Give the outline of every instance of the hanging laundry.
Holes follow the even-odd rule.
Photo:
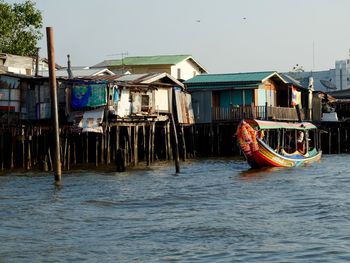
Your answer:
[[[297,93],[298,93],[296,88],[293,86],[291,86],[292,94],[291,106],[296,106],[298,104],[297,97]]]
[[[72,91],[71,93],[72,97],[71,104],[74,109],[76,109],[88,107],[96,107],[106,105],[107,101],[106,92],[107,85],[105,84],[91,84],[87,85],[75,85],[72,87]]]
[[[114,105],[117,105],[118,104],[119,96],[119,91],[117,86],[115,86],[114,89],[114,95],[113,99]]]

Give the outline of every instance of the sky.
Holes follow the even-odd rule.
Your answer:
[[[67,54],[71,55],[72,66],[90,66],[108,59],[120,59],[123,52],[131,56],[165,55],[174,54],[189,54],[211,73],[226,73],[276,70],[281,72],[290,71],[297,64],[302,66],[307,71],[327,70],[335,67],[335,61],[349,58],[350,38],[347,27],[350,23],[350,0],[179,0],[55,0],[35,0],[36,6],[43,13],[43,37],[39,44],[42,57],[47,57],[46,27],[53,27],[56,63],[66,66]],[[4,0],[9,3],[24,2],[21,0]]]

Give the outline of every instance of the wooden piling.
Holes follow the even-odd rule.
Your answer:
[[[71,155],[71,136],[68,141],[67,157],[67,168],[68,172],[70,170],[70,166],[71,158],[70,159]]]
[[[100,151],[100,154],[101,164],[104,164],[105,162],[105,141],[106,135],[105,130],[101,135]]]
[[[110,133],[110,126],[107,127],[106,142],[106,148],[107,154],[106,152],[107,158],[106,162],[107,164],[108,165],[109,165],[111,161],[110,143],[111,138]]]
[[[153,122],[151,126],[151,163],[155,162],[154,161],[155,154],[154,149],[155,144],[154,140],[155,136],[155,123]]]
[[[0,152],[1,150],[1,168],[2,172],[4,169],[4,133],[2,130],[0,135],[1,137]]]
[[[345,135],[345,141],[344,145],[345,147],[344,152],[348,152],[348,142],[349,144],[348,139],[348,129],[346,128],[344,129]]]
[[[339,127],[337,128],[337,132],[338,146],[338,154],[342,153],[341,152],[341,139],[340,134],[341,136],[340,131],[341,131]]]
[[[62,173],[61,168],[61,164],[59,148],[60,144],[59,137],[59,133],[58,110],[57,96],[56,77],[55,70],[54,45],[53,30],[50,26],[46,28],[47,38],[47,46],[49,66],[49,79],[51,94],[51,101],[52,109],[51,113],[54,125],[54,134],[55,154],[54,152],[55,160],[55,182],[58,183],[61,181],[61,177]]]
[[[134,127],[134,166],[137,166],[138,164],[138,134],[139,126],[137,125],[135,126]]]
[[[149,166],[151,161],[151,143],[152,145],[151,140],[151,124],[149,124],[148,129],[148,139],[146,136],[146,150],[147,148],[146,153],[146,162],[147,166]]]
[[[95,140],[95,166],[98,167],[99,158],[98,154],[99,150],[99,135],[97,132],[95,135],[96,139]]]
[[[331,139],[332,135],[330,127],[328,130],[328,153],[331,154]]]
[[[175,156],[174,157],[176,173],[180,173],[179,156],[178,141],[176,128],[174,119],[173,114],[170,113],[170,117],[172,124],[173,132],[174,136],[175,148],[174,152]]]
[[[89,132],[86,132],[85,135],[86,138],[85,143],[87,144],[85,144],[86,160],[86,164],[90,163],[89,162]]]
[[[11,158],[10,163],[11,161],[10,165],[10,168],[13,169],[14,167],[14,150],[16,142],[15,137],[15,135],[13,131],[11,129],[11,138],[12,136],[11,145],[11,154],[10,152],[11,157],[9,158]]]
[[[183,161],[186,161],[186,154],[187,156],[186,149],[186,144],[185,139],[184,128],[182,124],[181,127],[181,133],[182,149],[183,157]]]

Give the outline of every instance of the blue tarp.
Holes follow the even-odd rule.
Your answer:
[[[73,85],[72,90],[72,98],[71,103],[72,107],[76,109],[88,107],[96,107],[106,105],[107,101],[106,93],[107,85],[104,83],[100,84],[85,84]]]

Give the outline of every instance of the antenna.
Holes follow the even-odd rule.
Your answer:
[[[121,57],[123,63],[123,59],[127,56],[128,56],[128,52],[120,52],[122,53],[109,54],[105,56],[116,56]]]
[[[315,69],[315,43],[313,40],[313,72]]]
[[[109,56],[117,56],[121,57],[122,70],[123,72],[125,71],[124,66],[125,66],[124,63],[124,59],[127,55],[128,57],[128,52],[126,52],[128,51],[124,52],[112,54],[106,55]]]

